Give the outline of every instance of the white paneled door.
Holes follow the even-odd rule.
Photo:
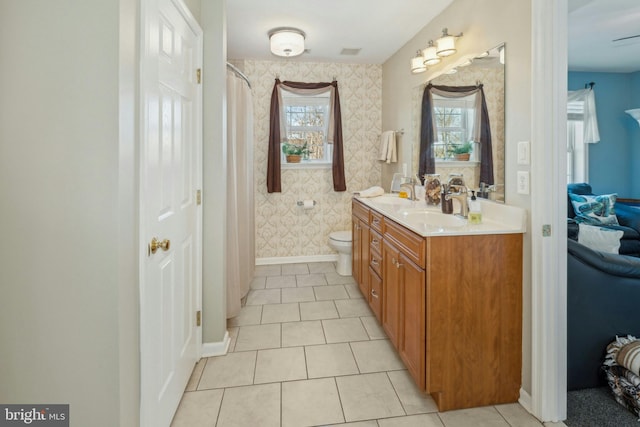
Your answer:
[[[141,128],[140,171],[141,221],[140,234],[142,242],[140,296],[141,391],[141,427],[169,426],[197,358],[201,339],[195,316],[200,307],[201,265],[201,209],[198,190],[201,186],[202,137],[201,132],[201,86],[198,80],[202,54],[202,32],[180,0],[142,0],[142,9],[140,86],[141,90]]]

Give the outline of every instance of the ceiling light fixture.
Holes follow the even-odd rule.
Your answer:
[[[299,29],[286,27],[281,27],[269,31],[270,47],[271,52],[275,55],[285,57],[294,57],[303,53],[305,49],[305,33]]]
[[[424,59],[420,50],[418,50],[415,57],[411,59],[411,71],[414,75],[415,74],[421,73],[427,70]]]
[[[426,47],[423,52],[424,62],[425,65],[430,66],[437,64],[442,60],[437,55],[433,40],[429,40],[427,49]]]
[[[638,121],[639,127],[640,125],[640,108],[636,108],[638,109],[634,109],[626,110],[625,112]]]
[[[437,55],[443,57],[453,55],[456,51],[455,42],[455,38],[462,37],[463,33],[456,35],[449,35],[447,28],[443,29],[442,37],[436,40],[436,51]]]

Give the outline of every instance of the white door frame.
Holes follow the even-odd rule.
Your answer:
[[[566,212],[567,208],[566,185],[566,110],[567,88],[567,33],[568,15],[567,0],[531,0],[532,32],[532,108],[531,175],[532,275],[532,379],[531,411],[542,421],[558,421],[566,419],[566,344],[567,336],[566,257]],[[548,224],[551,228],[551,236],[543,236],[543,228]]]

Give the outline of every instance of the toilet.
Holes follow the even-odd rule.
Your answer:
[[[352,273],[352,260],[351,256],[352,250],[352,231],[338,231],[330,233],[329,238],[329,246],[338,252],[337,273],[342,276],[350,276]]]

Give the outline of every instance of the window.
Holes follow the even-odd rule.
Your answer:
[[[588,148],[584,141],[584,101],[569,101],[568,106],[567,139],[567,183],[588,182]]]
[[[473,99],[475,95],[469,97],[459,98],[445,98],[434,95],[433,98],[435,127],[437,134],[435,135],[434,148],[434,154],[436,161],[448,161],[455,160],[454,152],[455,148],[460,146],[467,142],[471,141],[474,122],[475,111]],[[479,160],[476,154],[478,152],[476,143],[472,143],[473,148],[471,160]]]
[[[315,96],[301,96],[283,91],[283,97],[286,139],[290,143],[301,145],[307,144],[307,151],[298,165],[306,166],[321,165],[332,165],[332,151],[333,145],[327,143],[327,137],[329,122],[330,92],[325,93]],[[281,150],[283,166],[287,165],[284,154]]]

